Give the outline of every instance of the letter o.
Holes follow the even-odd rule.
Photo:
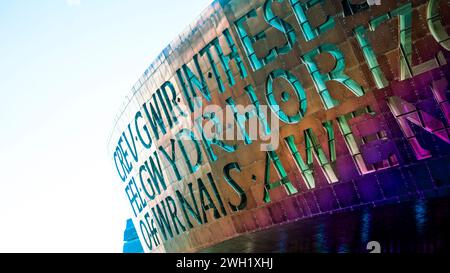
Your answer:
[[[441,17],[439,13],[439,0],[429,0],[427,8],[427,19],[428,27],[432,35],[437,42],[444,48],[448,51],[450,51],[450,37],[441,22]]]
[[[142,236],[147,246],[151,251],[152,249],[152,243],[150,239],[150,235],[147,227],[143,221],[141,219],[140,221],[140,228]],[[144,232],[143,227],[145,230],[145,235]],[[148,237],[148,241],[147,239]]]
[[[307,107],[307,103],[306,94],[302,86],[297,78],[287,70],[278,69],[271,72],[268,76],[266,82],[266,97],[268,104],[271,109],[279,118],[282,121],[289,124],[294,124],[299,122],[303,117],[306,111]],[[294,90],[299,102],[299,108],[297,114],[290,116],[285,113],[279,106],[275,98],[273,88],[273,81],[277,78],[281,78],[287,81],[291,86]],[[282,101],[287,101],[288,97],[283,96]]]

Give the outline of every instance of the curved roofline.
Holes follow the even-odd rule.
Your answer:
[[[172,40],[156,57],[145,70],[141,76],[136,82],[131,89],[125,96],[124,100],[122,104],[119,108],[114,119],[112,128],[109,134],[107,142],[107,146],[109,146],[111,141],[118,122],[120,120],[128,106],[136,94],[140,89],[152,76],[159,67],[162,62],[173,52],[172,45],[179,40],[182,42],[187,40],[188,35],[192,30],[191,26],[196,25],[200,22],[203,15],[207,14],[207,10],[211,9],[215,9],[215,5],[219,4],[219,0],[214,0],[206,7],[202,11],[194,20],[183,29],[179,35],[172,39]]]

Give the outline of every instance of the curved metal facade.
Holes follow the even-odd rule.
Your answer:
[[[349,1],[248,0],[242,1],[216,1],[159,55],[133,88],[116,120],[109,144],[112,162],[134,214],[133,221],[145,252],[166,252],[197,251],[243,234],[321,214],[357,208],[365,204],[379,205],[414,198],[447,195],[449,191],[449,135],[450,105],[448,100],[450,47],[449,43],[450,9],[447,1],[385,1],[356,4]],[[259,128],[257,136],[251,134],[252,126]]]

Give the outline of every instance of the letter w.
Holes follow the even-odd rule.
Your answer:
[[[173,232],[172,232],[170,224],[169,219],[167,216],[167,214],[164,202],[161,202],[161,203],[164,213],[161,210],[158,204],[153,208],[152,209],[153,215],[160,229],[161,233],[163,236],[164,240],[167,240],[166,228],[170,237],[173,238]],[[155,208],[156,207],[157,212],[156,213]]]

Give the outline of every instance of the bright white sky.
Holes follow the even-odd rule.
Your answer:
[[[160,51],[207,7],[212,0],[0,0],[0,252],[122,252],[125,221],[132,213],[107,150],[107,142],[116,112],[128,91]]]

